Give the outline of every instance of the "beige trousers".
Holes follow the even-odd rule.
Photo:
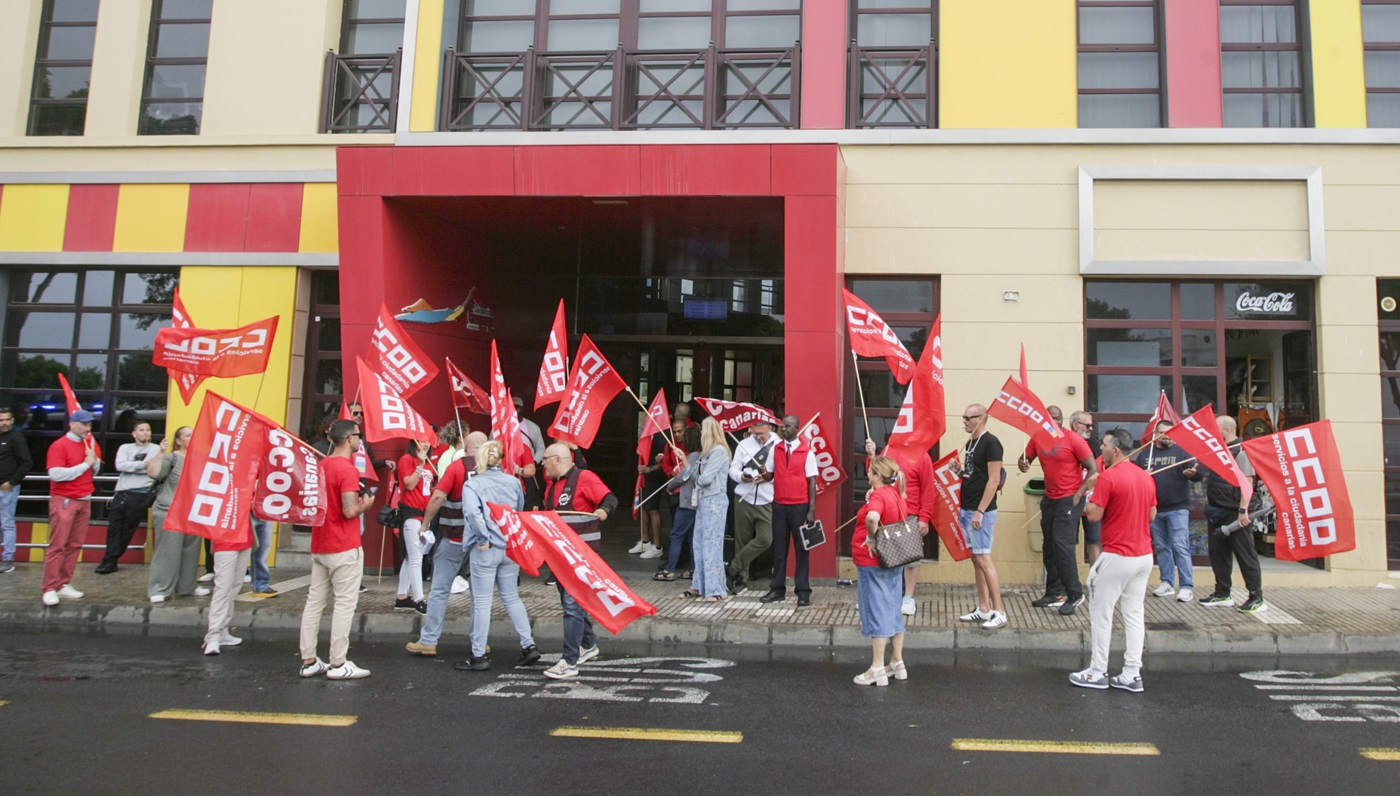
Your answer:
[[[208,618],[208,629],[204,643],[217,643],[223,634],[227,632],[232,619],[234,600],[241,589],[243,575],[250,561],[251,549],[246,549],[239,551],[222,551],[214,553],[215,572]],[[167,539],[166,543],[178,543],[179,540]]]
[[[303,661],[315,658],[322,614],[329,598],[333,601],[328,661],[334,668],[344,663],[348,652],[349,635],[359,596],[359,589],[363,572],[363,548],[358,548],[334,554],[313,554],[310,587],[301,623],[300,646]]]

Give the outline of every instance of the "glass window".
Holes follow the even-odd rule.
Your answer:
[[[926,314],[934,311],[934,295],[933,284],[926,280],[879,280],[853,279],[850,285],[850,291],[881,313],[913,313]]]
[[[84,135],[86,111],[97,17],[98,0],[44,0],[41,14],[27,134],[37,136],[62,135]]]
[[[1220,0],[1220,23],[1224,125],[1228,127],[1306,127],[1301,44],[1301,18],[1295,0]]]
[[[141,110],[137,133],[143,135],[197,135],[200,128],[212,0],[153,0],[150,32]]]
[[[1095,365],[1130,367],[1146,367],[1169,366],[1173,362],[1172,331],[1170,327],[1157,328],[1128,328],[1088,329],[1087,365]]]
[[[1167,320],[1171,318],[1171,284],[1146,282],[1095,282],[1086,282],[1086,318],[1109,320]]]
[[[1162,127],[1164,122],[1163,97],[1161,90],[1160,7],[1156,0],[1117,0],[1110,6],[1099,0],[1080,0],[1078,14],[1078,46],[1079,128],[1123,128]]]
[[[1374,128],[1400,127],[1400,0],[1363,0],[1362,7],[1363,38],[1365,53],[1365,74],[1367,94],[1368,126]]]

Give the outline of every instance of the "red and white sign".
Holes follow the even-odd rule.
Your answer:
[[[490,409],[491,423],[491,437],[500,441],[503,447],[503,470],[511,474],[516,466],[523,466],[533,462],[533,451],[527,452],[528,444],[522,432],[511,394],[505,383],[501,368],[495,341],[493,339],[491,351],[492,385]]]
[[[846,316],[852,350],[862,357],[884,357],[898,384],[907,384],[914,375],[915,361],[893,330],[872,308],[848,290],[843,289]]]
[[[493,520],[499,528],[506,540],[506,554],[513,561],[528,575],[536,577],[545,560],[542,548],[535,540],[535,536],[526,530],[526,522],[521,513],[505,506],[488,502],[486,505]]]
[[[585,449],[591,446],[601,423],[604,411],[613,398],[627,386],[624,381],[587,335],[583,335],[569,379],[569,388],[550,427],[550,435],[559,441],[570,442]]]
[[[1242,504],[1246,506],[1253,492],[1253,487],[1248,478],[1244,476],[1221,434],[1211,405],[1207,405],[1186,418],[1166,432],[1166,436],[1180,446],[1203,465],[1242,490]]]
[[[946,411],[941,341],[941,313],[932,327],[930,340],[926,344],[906,392],[901,410],[887,442],[888,447],[900,451],[908,460],[925,455],[941,438],[946,430]]]
[[[954,451],[935,462],[933,468],[934,474],[933,485],[937,498],[934,502],[933,528],[954,560],[961,561],[970,557],[971,551],[960,520],[961,500],[961,465],[958,459],[958,452]]]
[[[450,360],[446,359],[445,364],[450,383],[454,407],[467,409],[472,412],[482,414],[490,414],[489,393],[459,370]]]
[[[1356,546],[1353,512],[1343,474],[1341,462],[1329,421],[1324,420],[1244,442],[1244,448],[1255,471],[1275,501],[1277,516],[1276,557],[1281,560],[1305,560],[1353,550]]]
[[[226,330],[214,330],[191,327],[162,329],[157,332],[154,343],[152,363],[172,371],[224,378],[263,373],[267,367],[279,318],[274,316],[236,329]]]
[[[705,411],[715,418],[724,432],[735,433],[759,422],[767,423],[775,427],[781,426],[781,423],[772,412],[765,408],[751,403],[743,403],[702,397],[695,399]]]
[[[816,459],[818,470],[816,485],[818,495],[846,479],[847,475],[834,455],[835,448],[828,439],[819,423],[819,412],[807,426],[803,436],[808,439],[811,446],[811,453]]]
[[[257,476],[253,510],[258,517],[265,520],[311,526],[318,526],[324,524],[328,503],[318,464],[318,454],[313,448],[268,419],[267,447]]]
[[[377,373],[368,366],[363,359],[356,357],[360,381],[361,405],[364,411],[363,424],[364,439],[371,442],[400,438],[420,440],[434,445],[438,437],[426,420],[420,415]]]
[[[1025,432],[1029,437],[1058,441],[1064,433],[1051,418],[1044,405],[1037,396],[1021,384],[1013,377],[1009,377],[996,398],[988,407],[988,414]]]
[[[659,389],[648,408],[647,417],[643,422],[643,427],[640,434],[636,450],[639,464],[648,465],[655,464],[649,460],[652,444],[652,439],[655,434],[669,428],[669,413],[663,389]]]
[[[560,299],[555,318],[552,325],[537,382],[534,409],[563,400],[567,388],[568,378],[567,355],[567,329],[565,315],[564,300]]]
[[[239,544],[251,538],[250,516],[258,469],[267,449],[269,426],[260,415],[212,392],[207,392],[195,425],[180,479],[166,518],[165,528],[210,539],[216,543]]]
[[[191,401],[197,388],[207,377],[202,375],[185,373],[176,371],[172,374],[183,401],[188,405]],[[182,302],[178,287],[173,290],[172,311],[172,324],[174,328],[190,328],[195,326]]]
[[[400,395],[406,398],[412,395],[437,376],[438,369],[422,350],[414,343],[397,320],[384,305],[381,309],[370,343],[377,354],[379,365],[379,371],[385,381]]]
[[[1146,426],[1143,435],[1144,442],[1149,438],[1155,435],[1155,431],[1158,424],[1165,421],[1175,426],[1181,423],[1181,417],[1171,404],[1164,390],[1160,394],[1158,404]]]

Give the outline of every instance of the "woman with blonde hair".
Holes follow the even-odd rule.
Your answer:
[[[857,685],[888,686],[889,677],[904,681],[909,677],[902,657],[906,625],[901,610],[903,591],[903,567],[883,568],[875,554],[875,540],[879,526],[905,519],[908,515],[903,482],[898,465],[891,457],[879,456],[871,460],[867,471],[871,487],[865,503],[858,512],[852,544],[852,558],[858,569],[858,605],[863,635],[872,640],[872,663],[870,668],[853,679]],[[891,659],[887,668],[884,658],[887,645],[891,650]]]
[[[165,530],[164,524],[180,478],[192,432],[192,427],[182,426],[161,442],[160,452],[146,462],[146,472],[156,483],[156,498],[153,504],[154,551],[148,574],[148,595],[151,603],[161,603],[177,594],[183,596],[192,595],[196,591],[201,540],[198,536]]]
[[[691,587],[683,596],[703,599],[708,602],[717,602],[728,597],[723,558],[723,537],[728,505],[727,485],[730,462],[730,451],[719,423],[712,417],[704,420],[701,426],[700,454],[698,463],[688,464],[686,469],[696,468],[692,500],[697,503],[693,545],[694,568]]]

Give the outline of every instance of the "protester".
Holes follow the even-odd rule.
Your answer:
[[[423,515],[433,490],[434,472],[428,460],[428,445],[423,441],[409,440],[407,450],[397,463],[397,476],[399,483],[399,506],[403,519],[401,536],[405,552],[405,559],[400,569],[395,608],[415,610],[422,614],[427,612],[423,588],[423,556],[431,546],[431,532],[423,523]]]
[[[472,584],[471,653],[469,659],[454,665],[457,670],[485,671],[489,669],[487,638],[489,633],[494,585],[520,640],[521,654],[515,666],[533,665],[540,657],[532,636],[529,617],[518,593],[519,566],[505,555],[506,541],[503,533],[491,516],[488,503],[519,510],[524,506],[523,489],[518,479],[504,472],[501,467],[503,445],[494,439],[482,445],[476,456],[476,476],[467,482],[463,496],[463,511],[467,529],[463,545],[472,549],[470,565]]]
[[[663,554],[661,546],[661,507],[665,499],[663,494],[666,481],[663,465],[669,445],[664,435],[647,420],[645,431],[656,431],[650,435],[649,452],[645,459],[638,462],[637,472],[642,477],[642,503],[638,506],[640,539],[628,552],[645,559],[660,558]]]
[[[174,436],[163,439],[158,454],[146,461],[147,473],[158,486],[153,509],[154,550],[148,572],[148,596],[151,603],[162,603],[174,595],[187,596],[194,594],[197,583],[201,538],[195,535],[166,530],[165,525],[167,514],[180,480],[193,430],[189,425],[177,429]]]
[[[1062,427],[1062,413],[1058,407],[1047,407],[1047,411],[1061,432],[1058,441],[1047,443],[1033,436],[1017,463],[1023,474],[1038,457],[1043,470],[1045,490],[1040,505],[1045,581],[1044,595],[1032,602],[1032,606],[1058,609],[1061,615],[1072,615],[1085,600],[1080,580],[1076,550],[1079,538],[1084,496],[1088,488],[1086,477],[1098,472],[1093,454],[1083,437],[1076,433],[1065,433]]]
[[[972,404],[966,408],[962,417],[964,429],[970,438],[962,450],[961,463],[960,521],[969,544],[974,569],[978,600],[977,609],[958,618],[965,622],[980,622],[983,629],[995,629],[1005,626],[1008,620],[1003,607],[998,574],[992,558],[993,538],[997,514],[996,500],[1003,474],[1003,447],[999,440],[987,430],[987,409],[979,404]]]
[[[543,460],[547,477],[551,480],[544,494],[544,509],[551,511],[565,512],[562,517],[578,535],[580,539],[598,553],[601,539],[601,523],[614,513],[618,504],[617,498],[592,471],[582,470],[574,465],[570,448],[561,442],[548,446]],[[545,672],[545,676],[555,680],[578,676],[578,665],[598,657],[599,651],[591,619],[560,583],[558,587],[564,615],[563,651],[559,662]]]
[[[323,674],[329,679],[358,679],[370,676],[370,671],[359,667],[347,659],[349,637],[364,567],[359,517],[374,504],[374,496],[360,492],[359,474],[350,459],[361,440],[359,426],[353,421],[338,421],[330,428],[329,437],[333,445],[332,453],[320,462],[320,475],[329,499],[325,523],[313,528],[311,541],[312,565],[309,593],[302,618],[300,642],[302,662],[300,677],[307,678]],[[329,645],[329,663],[317,657],[319,626],[328,597],[334,602]]]
[[[372,471],[382,469],[392,471],[396,463],[392,460],[387,458],[379,459],[374,459],[373,446],[368,439],[362,439],[357,450],[362,452],[367,460],[367,468]],[[348,405],[351,418],[360,428],[363,434],[364,418],[363,406],[356,402]],[[361,472],[361,477],[365,478],[365,473]]]
[[[90,434],[95,415],[81,408],[70,415],[67,433],[50,444],[45,458],[50,484],[49,513],[50,534],[48,547],[45,554],[41,589],[43,605],[57,606],[61,599],[79,599],[84,595],[70,585],[88,530],[94,485],[93,476],[101,470],[101,448]]]
[[[788,414],[782,420],[781,441],[774,449],[770,458],[773,493],[773,505],[771,510],[773,571],[768,592],[759,599],[764,603],[785,601],[787,576],[787,554],[791,546],[795,558],[794,585],[798,607],[810,606],[811,590],[809,578],[809,552],[801,543],[800,527],[815,523],[817,464],[809,442],[799,438],[801,420],[795,415]]]
[[[279,596],[271,584],[271,575],[268,563],[269,556],[272,546],[272,523],[253,515],[251,520],[254,534],[254,545],[252,553],[250,577],[245,577],[245,581],[251,581],[253,596],[268,598]]]
[[[652,578],[658,581],[674,581],[680,562],[691,558],[688,554],[691,547],[696,518],[695,479],[700,458],[700,427],[686,427],[681,423],[677,423],[672,426],[680,426],[680,432],[676,438],[687,455],[683,463],[666,484],[666,491],[679,488],[679,504],[674,508],[667,563]],[[667,462],[678,457],[671,451]]]
[[[926,453],[917,454],[911,459],[901,451],[887,446],[885,455],[894,460],[901,473],[901,487],[905,489],[907,507],[910,513],[908,518],[916,521],[921,536],[926,538],[932,526],[937,491],[934,486],[934,472],[931,460]],[[913,562],[904,568],[904,589],[900,612],[906,616],[916,615],[916,605],[914,597],[921,562]],[[868,463],[876,457],[875,443],[868,438],[864,444]]]
[[[433,557],[434,578],[426,600],[426,617],[418,639],[405,645],[410,654],[434,658],[446,618],[447,605],[451,595],[470,589],[457,589],[457,582],[468,563],[468,550],[463,543],[465,532],[462,503],[464,485],[475,475],[476,457],[486,440],[479,431],[468,435],[466,455],[450,464],[442,478],[437,481],[422,517],[423,527],[437,528],[438,539]]]
[[[767,469],[775,442],[770,422],[760,421],[751,427],[749,436],[736,445],[728,476],[737,484],[734,490],[737,502],[734,527],[735,551],[728,568],[731,591],[736,594],[743,591],[751,575],[750,568],[757,557],[772,547],[772,528],[773,474]]]
[[[870,461],[868,475],[871,487],[857,516],[852,541],[852,559],[858,570],[857,595],[862,634],[872,640],[872,663],[869,669],[854,677],[854,684],[861,685],[888,686],[890,676],[897,680],[906,680],[908,676],[902,653],[905,639],[905,620],[901,608],[903,585],[903,568],[884,568],[876,556],[876,539],[879,526],[904,520],[909,514],[898,466],[892,458],[881,456]],[[891,651],[888,667],[884,660],[887,646]]]
[[[673,419],[671,423],[672,439],[676,441],[681,450],[674,447],[668,448],[666,457],[663,461],[663,471],[667,479],[674,479],[687,465],[688,453],[699,451],[699,426],[682,419]],[[693,566],[691,551],[693,535],[693,515],[691,528],[686,529],[687,537],[679,547],[680,557],[673,562],[668,555],[668,562],[661,571],[681,572],[681,577],[691,577]],[[677,551],[675,518],[681,504],[679,483],[668,483],[664,491],[666,498],[669,515],[672,519],[671,537],[668,544],[672,552]],[[688,447],[686,441],[687,435],[692,429],[694,433],[694,444]]]
[[[119,474],[114,494],[108,504],[106,514],[108,522],[105,556],[95,569],[96,575],[109,574],[118,571],[118,560],[127,550],[137,527],[144,521],[153,497],[153,482],[146,472],[145,460],[159,453],[159,447],[151,442],[151,425],[144,420],[135,424],[131,432],[134,442],[121,445],[116,453],[115,468]]]
[[[220,655],[223,648],[237,646],[242,643],[242,638],[232,635],[229,628],[232,617],[234,599],[241,588],[243,574],[249,563],[254,540],[251,519],[238,538],[227,540],[220,539],[213,542],[215,575],[208,614],[208,626],[203,645],[203,654],[207,656]]]
[[[728,598],[730,585],[725,577],[723,559],[723,540],[729,500],[726,488],[730,471],[730,454],[723,430],[717,420],[707,416],[700,426],[700,455],[695,467],[692,501],[696,508],[694,539],[692,547],[694,555],[694,569],[691,586],[684,595],[715,602]]]
[[[1160,584],[1151,594],[1158,597],[1176,596],[1180,602],[1191,602],[1194,596],[1193,567],[1189,525],[1190,484],[1203,477],[1193,458],[1165,434],[1174,425],[1168,421],[1160,421],[1154,430],[1156,437],[1152,444],[1135,458],[1134,462],[1154,477],[1157,511],[1151,525],[1152,545],[1160,573]]]
[[[439,431],[438,436],[440,445],[446,446],[444,450],[432,464],[436,475],[439,480],[445,477],[448,466],[465,455],[464,442],[464,437],[467,433],[465,425],[457,421],[446,423]]]
[[[1094,435],[1094,422],[1092,414],[1083,410],[1071,413],[1069,430],[1082,436],[1088,445],[1098,467],[1101,471],[1103,466],[1101,460],[1101,440]],[[1100,534],[1100,524],[1089,520],[1081,516],[1081,524],[1084,532],[1085,558],[1090,565],[1096,562],[1102,550]]]
[[[17,541],[15,517],[23,480],[34,465],[27,441],[21,431],[15,427],[15,411],[4,407],[0,412],[0,534],[3,538],[3,552],[0,556],[0,574],[13,572]]]
[[[1268,607],[1263,598],[1261,571],[1248,509],[1248,501],[1240,489],[1212,470],[1208,470],[1205,476],[1207,499],[1206,515],[1208,523],[1208,550],[1216,584],[1213,594],[1201,601],[1201,605],[1212,606],[1234,605],[1232,595],[1232,557],[1237,560],[1248,592],[1247,600],[1237,608],[1241,613],[1265,612]],[[1248,457],[1238,442],[1236,420],[1223,414],[1217,418],[1218,427],[1227,446],[1237,449],[1235,461],[1243,477],[1253,479],[1255,474]],[[1236,522],[1240,525],[1233,533],[1225,534],[1223,528]]]
[[[543,459],[545,446],[541,428],[532,420],[524,415],[524,399],[520,396],[513,396],[513,403],[515,407],[519,424],[521,431],[529,442],[533,461],[538,464]]]
[[[1093,520],[1100,521],[1104,550],[1089,572],[1092,659],[1089,668],[1069,675],[1070,682],[1077,686],[1096,689],[1117,688],[1136,693],[1144,691],[1140,674],[1145,633],[1144,608],[1147,582],[1152,568],[1152,545],[1149,525],[1156,516],[1157,486],[1147,473],[1125,460],[1133,442],[1127,431],[1117,427],[1104,435],[1102,449],[1105,471],[1096,477],[1092,499],[1085,512]],[[1124,662],[1120,674],[1111,679],[1107,676],[1115,605],[1120,607],[1125,634]]]

